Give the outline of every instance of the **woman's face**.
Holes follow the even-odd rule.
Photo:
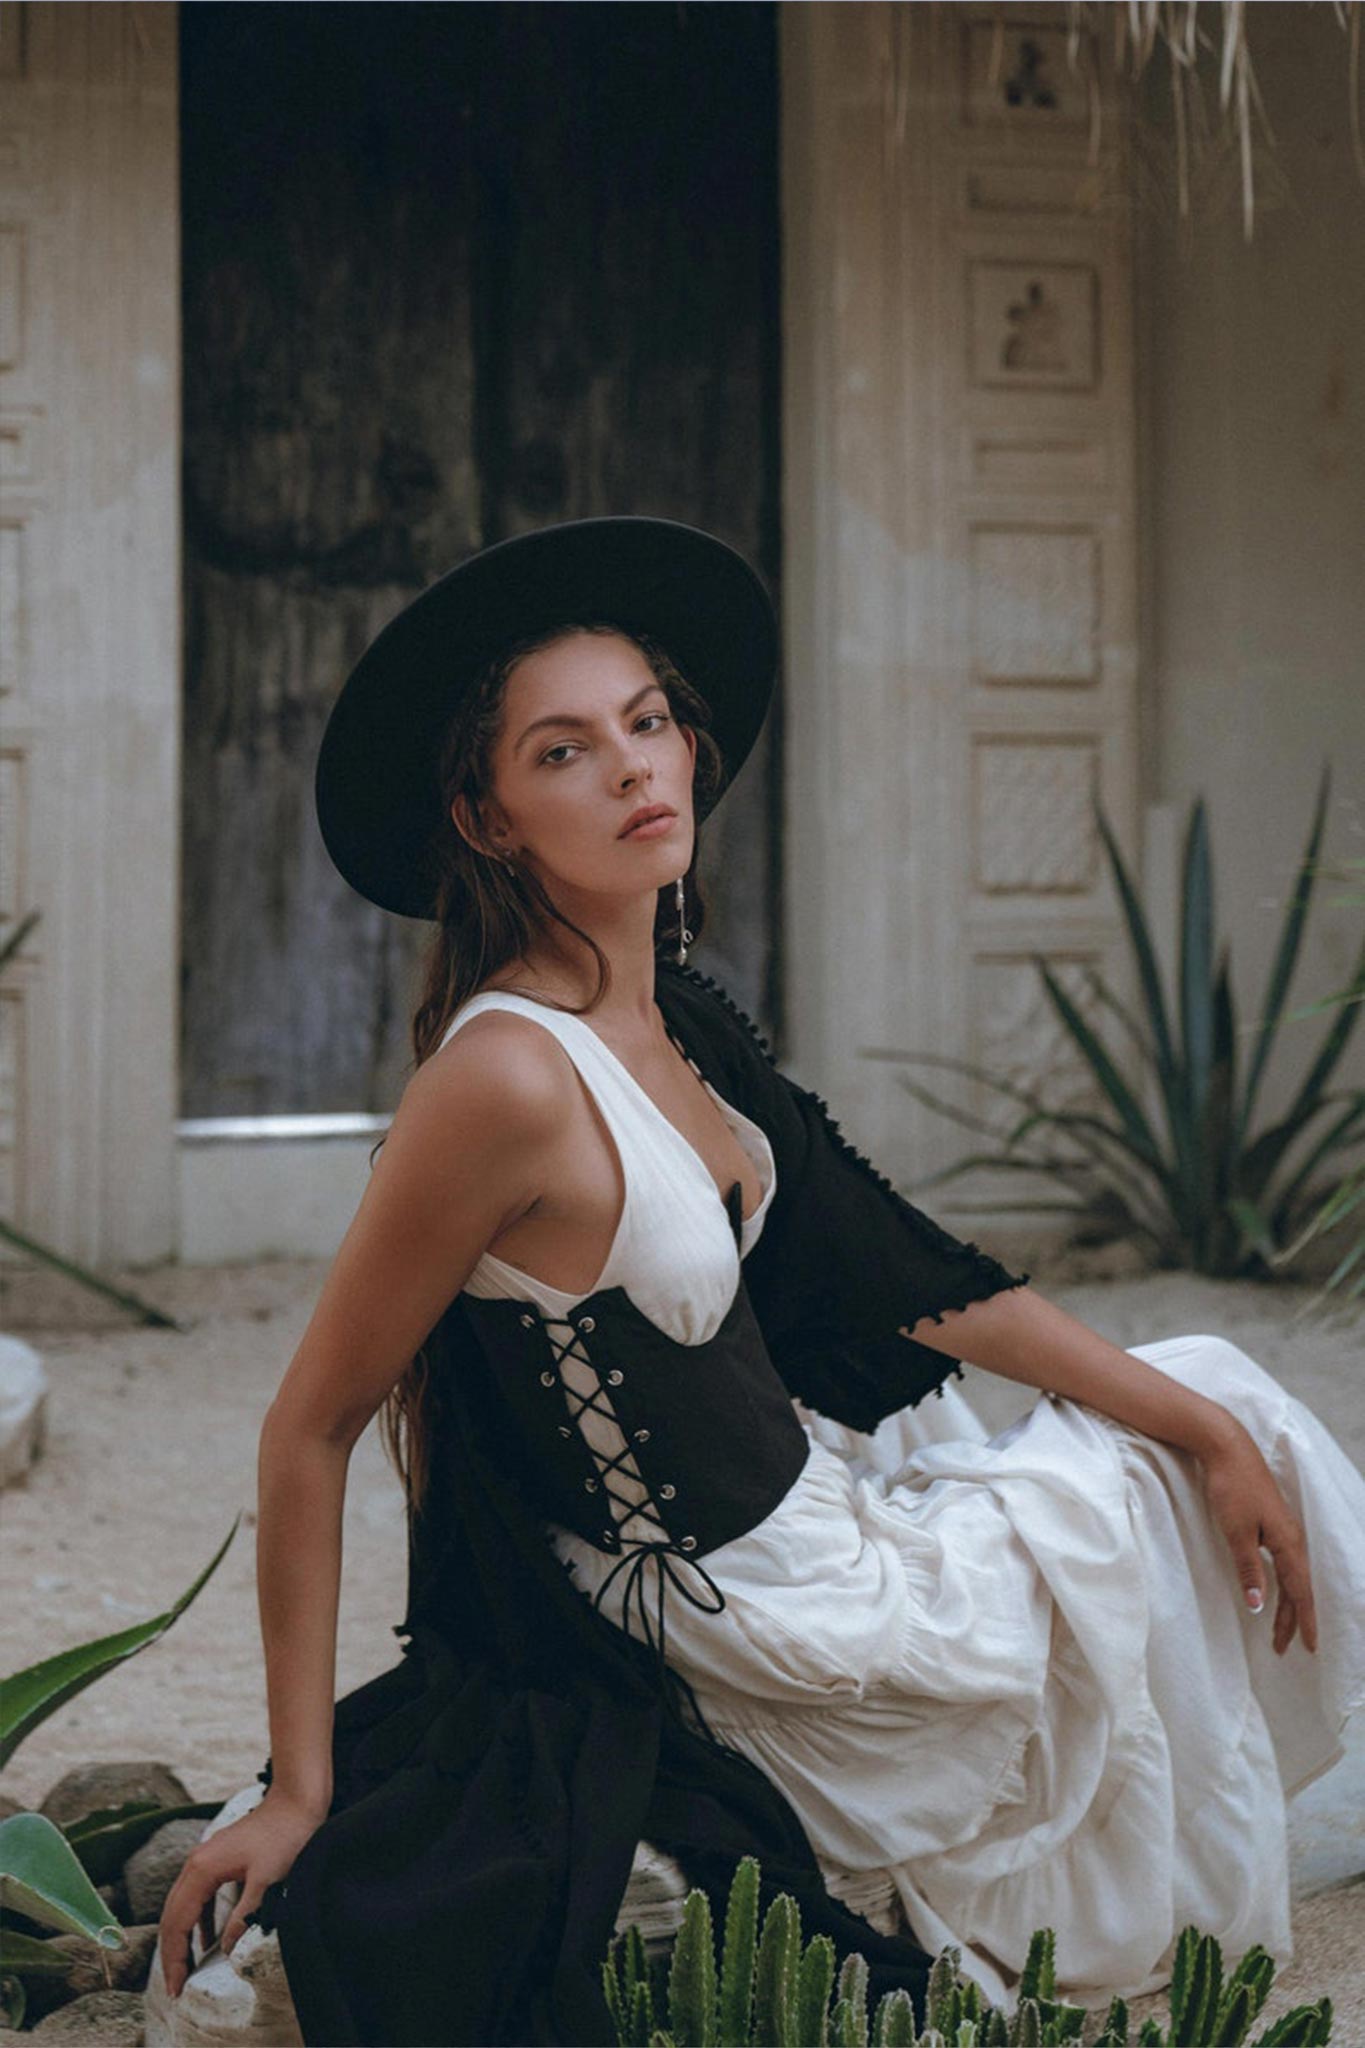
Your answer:
[[[590,896],[650,895],[686,872],[692,855],[695,734],[674,720],[666,694],[638,646],[623,636],[576,632],[521,658],[507,680],[501,730],[491,753],[491,789],[483,811],[491,843],[514,854],[555,895],[555,885]],[[645,807],[672,814],[629,830],[630,821]]]

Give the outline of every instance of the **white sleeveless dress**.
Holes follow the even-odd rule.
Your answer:
[[[1240,1350],[1217,1337],[1189,1336],[1133,1347],[1133,1354],[1227,1406],[1249,1428],[1306,1531],[1319,1623],[1319,1650],[1273,1654],[1274,1581],[1260,1617],[1245,1608],[1227,1542],[1207,1511],[1197,1460],[1074,1401],[1049,1396],[991,1439],[955,1385],[864,1435],[794,1405],[812,1444],[807,1466],[766,1520],[702,1560],[726,1604],[718,1614],[679,1600],[670,1605],[666,1647],[716,1735],[761,1767],[797,1812],[832,1891],[886,1932],[907,1926],[930,1953],[952,1941],[989,1998],[1010,2000],[1033,1928],[1055,1928],[1060,1994],[1090,2002],[1157,1989],[1168,1980],[1175,1936],[1187,1922],[1219,1937],[1231,1958],[1259,1941],[1283,1964],[1291,1955],[1285,1797],[1339,1760],[1344,1720],[1365,1704],[1365,1480],[1319,1420]],[[774,1158],[764,1133],[705,1084],[761,1175],[764,1193],[736,1243],[723,1200],[704,1162],[584,1019],[493,990],[467,1001],[445,1033],[492,1006],[533,1018],[557,1037],[600,1110],[620,1157],[626,1196],[615,1239],[595,1287],[570,1295],[487,1253],[465,1283],[468,1294],[532,1300],[552,1322],[601,1288],[617,1286],[679,1344],[704,1344],[722,1320],[774,1193]],[[569,1350],[564,1377],[586,1402],[576,1421],[600,1461],[627,1449],[592,1366]],[[551,1539],[584,1595],[594,1595],[619,1560],[554,1524]],[[623,1504],[616,1518],[623,1542],[658,1534]],[[603,1597],[602,1612],[623,1626],[619,1578]]]

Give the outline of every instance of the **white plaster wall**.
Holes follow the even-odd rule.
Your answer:
[[[1251,246],[1244,244],[1236,184],[1229,177],[1216,218],[1205,203],[1187,236],[1169,210],[1142,209],[1138,269],[1148,793],[1179,810],[1200,790],[1209,798],[1222,925],[1231,935],[1244,1017],[1255,1016],[1323,759],[1335,768],[1328,852],[1365,859],[1365,190],[1351,160],[1345,40],[1329,9],[1265,3],[1249,11],[1252,52],[1278,146],[1277,164],[1257,162],[1261,201]],[[1302,1002],[1342,985],[1365,928],[1365,908],[1328,914],[1316,907],[1297,987]],[[1298,1078],[1319,1028],[1305,1023],[1287,1031],[1271,1080],[1271,1100]],[[1165,73],[1158,67],[1146,103],[1156,135],[1166,134]],[[1365,1076],[1365,1041],[1353,1048],[1353,1072]]]

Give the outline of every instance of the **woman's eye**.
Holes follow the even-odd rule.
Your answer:
[[[558,766],[567,764],[579,749],[579,743],[566,741],[558,743],[548,749],[540,758],[542,764]],[[646,729],[651,730],[672,722],[670,713],[663,711],[653,711],[642,715],[635,722],[634,730]]]

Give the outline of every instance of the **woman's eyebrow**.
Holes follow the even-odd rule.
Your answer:
[[[583,727],[592,722],[578,714],[563,713],[544,716],[534,721],[524,729],[513,748],[514,755],[518,752],[526,739],[535,731],[546,726],[560,726]],[[663,688],[655,679],[635,693],[620,709],[620,716],[628,715],[651,691]]]

